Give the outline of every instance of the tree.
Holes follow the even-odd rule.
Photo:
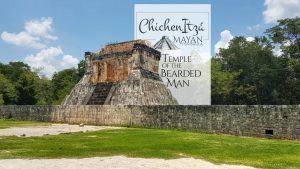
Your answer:
[[[269,37],[275,44],[279,44],[281,49],[282,49],[283,55],[285,57],[292,58],[296,58],[300,59],[300,17],[295,17],[297,18],[290,18],[279,20],[278,21],[278,25],[275,26],[269,29],[267,29],[266,33]]]
[[[17,103],[17,104],[22,105],[33,105],[37,103],[36,88],[36,80],[38,77],[37,75],[32,72],[25,72],[21,74],[19,80],[17,80],[16,85]]]
[[[277,90],[274,94],[278,95],[277,96],[275,104],[299,104],[300,102],[300,61],[295,59],[283,58],[277,58],[278,63],[279,67],[278,65],[280,71],[277,72],[276,81],[272,82],[276,84],[276,90]]]
[[[26,72],[31,72],[30,68],[31,67],[26,64],[22,62],[9,62],[9,64],[7,65],[0,63],[0,73],[1,73],[6,76],[6,78],[12,81],[13,82],[15,82],[20,78],[21,74],[25,73]]]
[[[3,95],[4,94],[0,94],[0,105],[3,105],[4,104]]]
[[[212,104],[230,104],[231,102],[232,94],[234,90],[234,87],[237,83],[236,77],[237,78],[239,74],[239,72],[227,72],[222,70],[222,65],[220,64],[220,60],[215,58],[211,60],[211,77],[212,89],[211,87],[212,93]]]
[[[13,104],[15,103],[15,99],[16,95],[14,86],[13,85],[10,80],[7,79],[4,75],[0,73],[0,104]]]
[[[52,80],[47,79],[47,78],[42,76],[38,76],[38,70],[32,70],[28,65],[21,62],[11,62],[8,64],[4,64],[0,63],[0,104],[18,104],[22,105],[43,104],[59,104],[81,78],[85,72],[85,62],[81,61],[78,65],[78,69],[68,69],[55,73]]]
[[[52,90],[53,92],[53,87],[51,81],[44,77],[40,78],[37,78],[35,82],[35,87],[37,102],[36,104],[41,105],[48,105],[53,103],[53,95]]]
[[[221,49],[218,56],[222,65],[222,71],[228,72],[233,74],[239,71],[239,73],[235,79],[237,81],[233,87],[233,92],[231,92],[230,98],[228,104],[273,104],[272,93],[276,86],[276,83],[274,83],[277,73],[277,69],[275,58],[272,51],[273,48],[269,40],[265,37],[256,37],[254,41],[249,42],[243,37],[237,37],[230,41],[229,49]]]
[[[70,93],[72,89],[79,80],[78,75],[78,73],[76,69],[72,68],[73,69],[66,69],[61,71],[54,74],[52,79],[53,93],[54,104],[60,104],[64,98],[64,97]]]

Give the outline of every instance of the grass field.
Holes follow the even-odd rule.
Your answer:
[[[29,121],[19,121],[12,119],[0,119],[0,129],[2,129],[12,127],[19,127],[34,126],[41,126],[50,125],[50,123],[39,122]]]
[[[167,159],[185,157],[190,157],[202,159],[210,161],[214,163],[239,164],[262,168],[277,169],[300,169],[300,141],[275,140],[261,139],[211,134],[183,131],[155,129],[127,128],[124,129],[105,130],[94,132],[66,134],[54,136],[32,137],[27,138],[21,137],[0,137],[0,159],[15,158],[78,158],[100,156],[104,156],[123,155],[131,157],[160,158]]]

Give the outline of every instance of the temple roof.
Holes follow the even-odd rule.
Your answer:
[[[153,47],[155,48],[153,49],[162,50],[174,50],[179,48],[173,43],[171,41],[168,37],[169,36],[163,36]]]
[[[99,52],[95,53],[90,52],[86,52],[85,55],[92,55],[92,60],[105,60],[114,57],[126,57],[131,55],[133,51],[138,50],[149,51],[147,52],[152,53],[155,59],[159,60],[161,55],[160,51],[157,50],[152,47],[150,42],[146,40],[139,40],[141,39],[137,40],[127,41],[124,42],[109,44],[102,48],[101,48]]]
[[[133,41],[128,41],[117,43],[109,44],[102,48],[101,49],[99,52],[99,55],[104,55],[111,54],[115,53],[128,52],[132,51],[135,45],[138,44],[146,45],[146,46],[150,47],[149,42],[148,42],[145,40],[131,40]]]

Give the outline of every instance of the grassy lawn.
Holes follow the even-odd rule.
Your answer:
[[[37,126],[41,126],[50,125],[50,123],[41,122],[29,121],[19,121],[12,119],[0,119],[0,129],[8,128],[13,127],[22,127]]]
[[[129,128],[124,129],[104,130],[95,132],[64,134],[55,136],[33,137],[28,138],[20,137],[0,137],[0,159],[13,158],[78,158],[100,156],[125,155],[131,157],[160,158],[167,159],[185,157],[192,157],[207,160],[215,163],[240,164],[262,168],[279,169],[300,169],[300,141],[274,140],[241,137],[200,133],[184,131],[153,129]]]

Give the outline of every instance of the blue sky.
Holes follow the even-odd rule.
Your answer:
[[[214,53],[214,45],[219,42],[220,47],[226,47],[226,42],[234,36],[242,35],[246,37],[251,37],[263,35],[264,30],[274,25],[274,19],[282,17],[299,15],[295,9],[295,2],[291,2],[290,6],[291,10],[287,11],[280,16],[272,12],[284,0],[272,0],[279,2],[274,4],[271,0],[250,0],[246,1],[238,0],[169,0],[68,0],[2,0],[0,3],[0,31],[1,35],[0,44],[0,62],[7,63],[10,61],[24,61],[32,65],[41,61],[41,65],[49,64],[53,67],[44,72],[47,74],[75,65],[76,62],[83,59],[85,51],[97,51],[105,44],[111,42],[130,40],[134,38],[134,4],[172,4],[183,3],[187,4],[200,3],[211,4],[212,12],[212,53]],[[21,44],[29,40],[43,44],[45,46]],[[36,27],[35,23],[43,23],[44,29],[39,32],[33,32],[39,30],[40,26]],[[220,40],[220,33],[225,30],[229,30],[222,35],[226,36]],[[300,3],[296,2],[296,9],[299,9]],[[47,57],[56,56],[46,60],[43,55]],[[263,14],[263,12],[269,10],[269,13]],[[27,22],[29,28],[25,28]],[[47,55],[47,51],[53,54]],[[22,31],[24,36],[19,35]],[[287,10],[287,7],[281,7]]]

